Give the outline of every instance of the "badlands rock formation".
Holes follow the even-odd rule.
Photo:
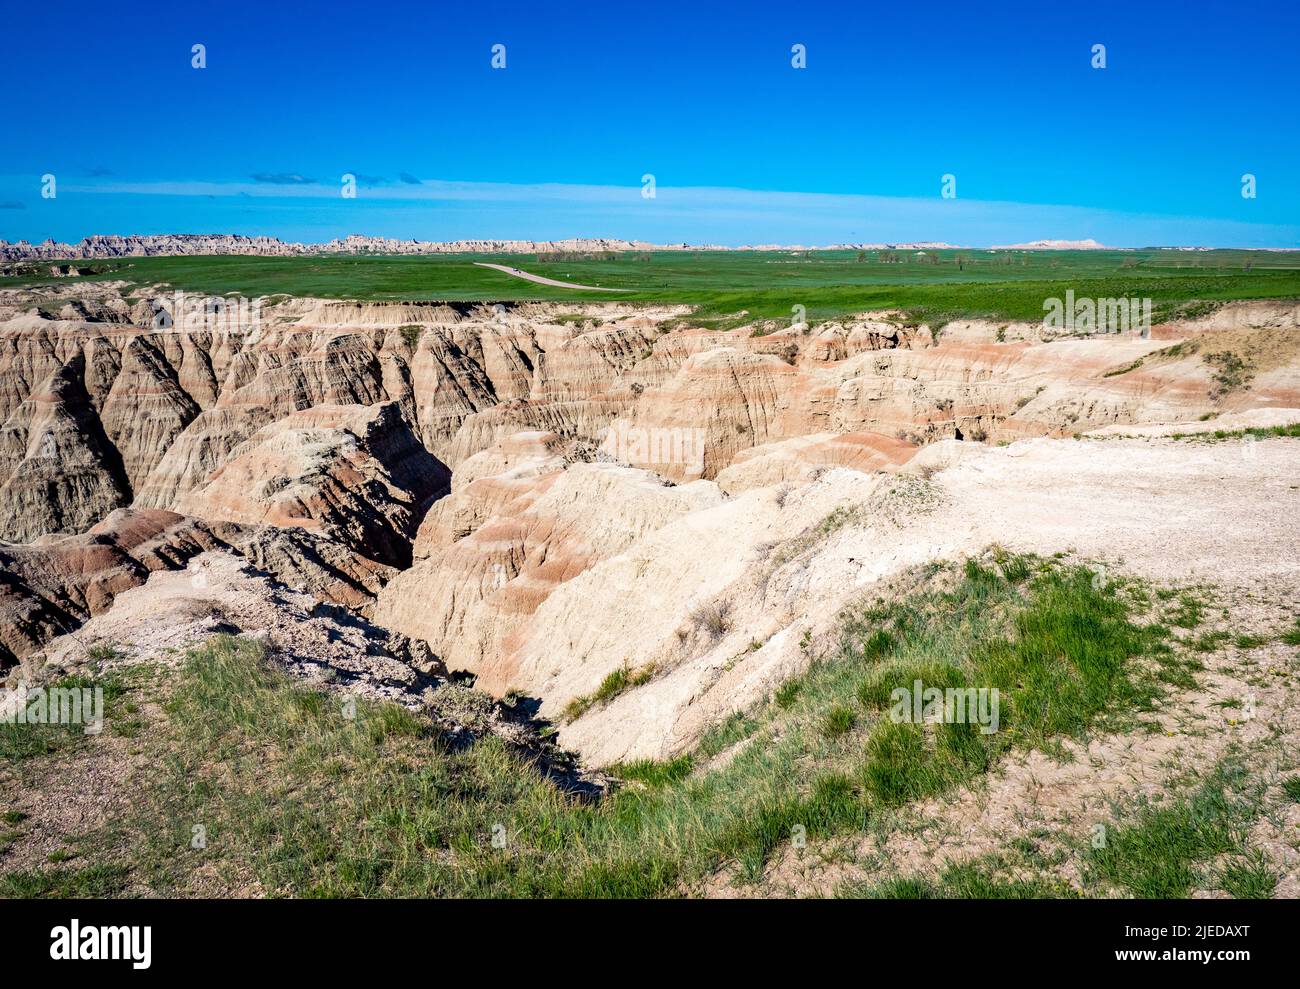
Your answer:
[[[289,256],[319,253],[431,254],[454,253],[526,253],[673,250],[686,245],[659,246],[644,242],[601,238],[574,238],[556,241],[482,240],[434,242],[353,235],[321,244],[294,243],[264,236],[171,234],[142,236],[91,236],[74,245],[47,240],[35,246],[23,240],[10,244],[0,240],[0,260],[13,261],[31,260],[86,259],[171,255],[232,255]]]
[[[303,642],[346,643],[317,662],[305,644],[294,663],[329,668],[403,696],[433,668],[472,673],[487,691],[533,696],[568,745],[596,764],[682,752],[719,719],[756,701],[808,661],[808,647],[850,599],[917,561],[975,551],[992,542],[1049,553],[1072,547],[1150,570],[1231,572],[1236,551],[1276,579],[1293,579],[1296,439],[1262,439],[1249,459],[1234,444],[1193,449],[1165,437],[1189,424],[1297,422],[1300,405],[1300,337],[1293,308],[1274,303],[1242,304],[1150,334],[1055,338],[1038,325],[965,321],[933,331],[886,312],[814,327],[697,329],[684,309],[613,304],[488,306],[292,299],[251,309],[209,305],[191,313],[163,295],[128,304],[112,282],[67,286],[0,292],[0,665],[14,678],[67,668],[91,641],[115,640],[142,656],[207,628],[278,629],[289,655],[294,622],[313,623]],[[1261,528],[1258,543],[1231,550],[1217,538],[1215,507],[1226,504]]]
[[[262,428],[231,450],[200,486],[179,498],[178,509],[193,516],[306,528],[323,533],[356,552],[396,566],[409,566],[411,541],[421,518],[435,498],[445,493],[451,473],[419,443],[394,402],[375,405],[317,405],[290,414]]]

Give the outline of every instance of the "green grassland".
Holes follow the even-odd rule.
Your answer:
[[[672,896],[699,892],[720,870],[743,883],[761,882],[766,866],[799,832],[820,849],[834,836],[888,836],[920,799],[979,784],[1013,750],[1054,745],[1096,730],[1150,730],[1149,713],[1171,686],[1192,683],[1201,663],[1176,642],[1168,615],[1142,615],[1150,596],[1136,582],[1099,584],[1086,566],[997,553],[963,565],[932,565],[912,592],[851,607],[843,614],[838,646],[811,656],[811,666],[756,709],[720,724],[691,752],[669,762],[643,762],[612,768],[624,782],[598,801],[571,796],[538,773],[528,757],[488,735],[468,745],[449,743],[429,719],[389,704],[359,704],[354,717],[342,717],[337,700],[304,688],[269,666],[256,640],[220,636],[193,650],[175,679],[133,682],[122,699],[155,712],[147,726],[132,730],[144,772],[128,813],[72,843],[54,867],[0,872],[0,896],[262,894],[300,896]],[[1088,865],[1081,889],[1067,888],[1051,862],[1041,861],[1034,880],[1005,887],[1006,868],[924,882],[901,877],[888,889],[845,890],[850,895],[1114,895],[1182,895],[1202,885],[1265,894],[1276,877],[1246,859],[1247,805],[1215,790],[1216,819],[1193,833],[1182,804],[1125,820],[1111,851],[1090,853],[1086,820],[1056,836],[1057,854],[1077,851]],[[919,679],[936,685],[996,685],[1002,692],[1001,731],[986,736],[969,724],[897,724],[887,714],[891,688]],[[10,768],[38,779],[58,756],[25,749],[4,754]],[[1244,863],[1232,887],[1204,870],[1209,858],[1232,852]],[[1153,859],[1154,834],[1189,832],[1174,860]],[[11,841],[22,841],[25,814],[14,811]],[[198,824],[206,841],[192,842]]]
[[[177,289],[212,294],[236,293],[251,297],[281,294],[365,300],[519,301],[680,303],[695,306],[694,321],[726,328],[757,319],[790,319],[793,306],[802,305],[813,323],[867,310],[900,309],[917,318],[940,323],[963,317],[1039,320],[1043,315],[1043,300],[1073,289],[1079,298],[1151,297],[1158,321],[1234,299],[1300,298],[1300,252],[1138,250],[1134,251],[1038,251],[943,250],[923,253],[904,251],[764,251],[631,253],[553,260],[530,255],[322,256],[273,258],[224,256],[134,258],[94,263],[101,270],[88,280],[122,278],[142,287],[165,283]],[[617,296],[540,285],[475,265],[476,260],[503,263],[555,279],[626,290]],[[71,280],[29,276],[0,278],[0,286],[28,284],[68,285]]]

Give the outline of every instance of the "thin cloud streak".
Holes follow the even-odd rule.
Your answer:
[[[643,199],[641,186],[488,183],[415,178],[402,172],[399,184],[371,187],[378,177],[358,174],[358,195],[351,200],[340,197],[341,184],[319,182],[294,173],[258,173],[254,182],[169,181],[71,183],[60,188],[61,198],[85,195],[87,204],[138,202],[137,196],[172,203],[178,230],[209,226],[223,214],[197,210],[180,199],[219,202],[239,198],[263,213],[259,227],[282,223],[277,235],[296,240],[302,209],[311,209],[332,227],[378,235],[438,240],[481,236],[475,229],[466,230],[465,216],[476,217],[483,236],[503,236],[537,239],[569,236],[579,220],[584,233],[668,243],[763,244],[893,243],[940,240],[967,247],[1045,239],[1094,239],[1113,247],[1163,245],[1300,247],[1300,225],[1258,224],[1239,220],[1129,213],[1086,207],[977,200],[769,191],[721,187],[675,187],[660,180],[655,199]]]

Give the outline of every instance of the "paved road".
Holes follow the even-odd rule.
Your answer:
[[[589,291],[618,292],[631,291],[626,289],[610,288],[591,286],[556,280],[529,273],[513,267],[492,263],[474,262],[476,265],[497,270],[538,284]]]

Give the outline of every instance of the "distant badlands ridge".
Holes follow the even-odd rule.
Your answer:
[[[249,237],[241,235],[174,234],[138,236],[94,235],[74,245],[47,240],[34,245],[24,240],[11,244],[0,239],[0,261],[92,259],[173,255],[215,255],[220,254],[286,256],[342,253],[355,254],[429,254],[474,253],[493,254],[572,253],[684,250],[936,250],[961,247],[943,242],[925,242],[902,244],[840,244],[814,248],[795,245],[749,245],[738,247],[681,244],[659,245],[646,242],[599,238],[576,238],[552,241],[510,240],[466,240],[446,242],[407,240],[354,235],[320,244],[288,243],[274,237]],[[1107,249],[1090,238],[1082,241],[1043,240],[988,249]]]

